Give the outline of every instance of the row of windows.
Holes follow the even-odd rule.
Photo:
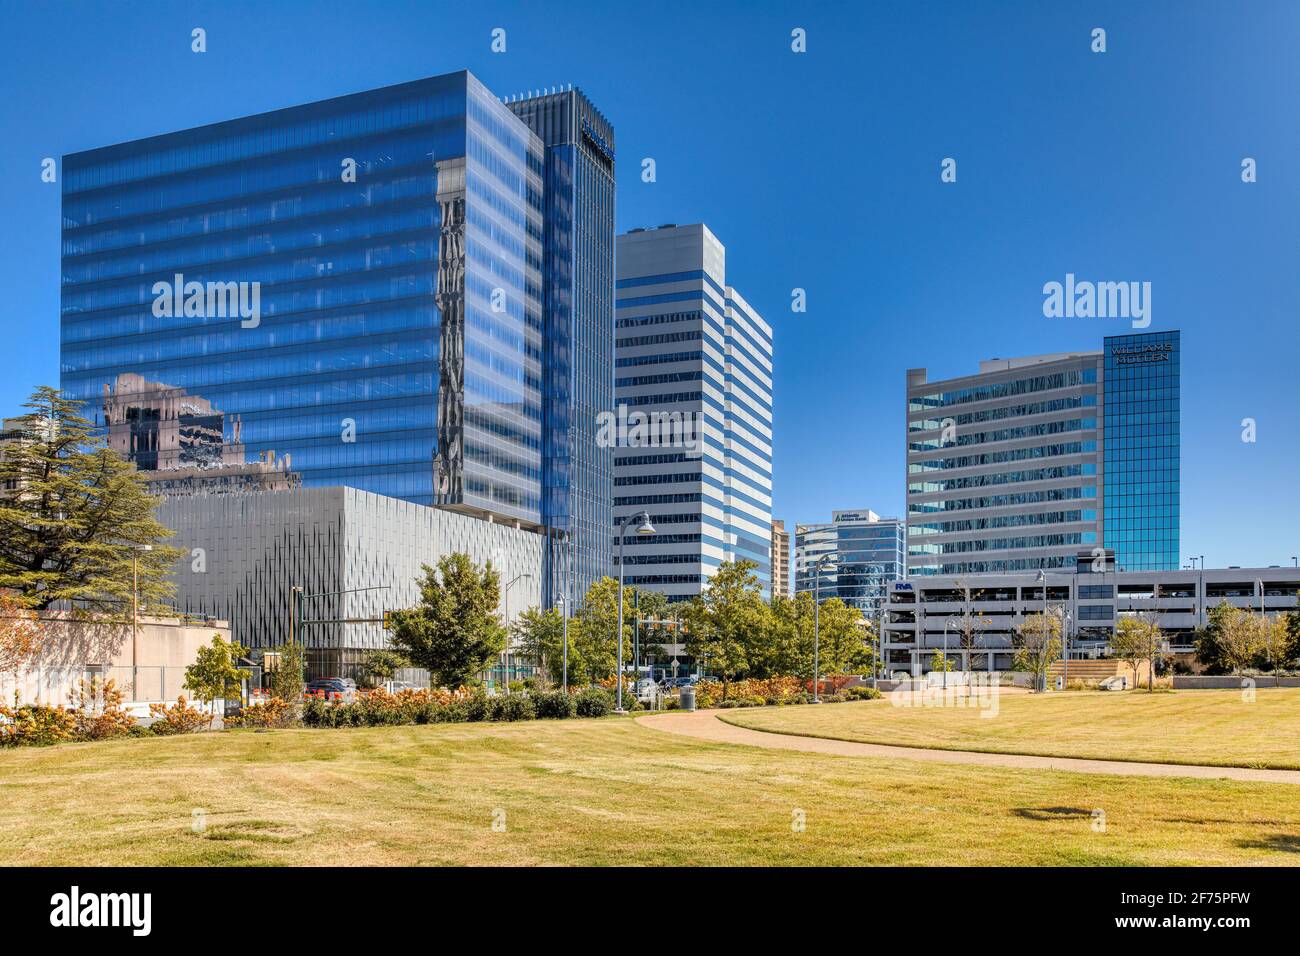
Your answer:
[[[1044,480],[1062,479],[1080,476],[1092,476],[1096,474],[1096,465],[1092,463],[1081,464],[972,476],[920,483],[909,483],[908,488],[909,494],[945,492],[955,490],[1010,483]]]
[[[945,533],[1045,524],[1068,523],[1097,520],[1097,512],[1093,509],[1081,510],[1042,512],[995,517],[943,522],[931,522],[909,525],[909,533],[925,535],[926,534]]]
[[[908,509],[910,514],[932,514],[955,511],[1014,506],[1047,502],[1093,498],[1097,495],[1096,486],[1078,486],[1038,491],[931,502],[910,502]]]
[[[1092,368],[1070,370],[1001,383],[995,383],[914,396],[909,399],[909,411],[926,411],[934,408],[1004,398],[1041,391],[1095,384],[1097,380],[1097,370]]]
[[[997,407],[973,412],[965,412],[941,418],[927,418],[909,422],[909,431],[942,430],[947,422],[951,421],[958,425],[997,421],[1009,418],[1016,418],[1080,408],[1096,407],[1098,397],[1094,394],[1085,394],[1065,397],[1046,401]]]
[[[948,470],[954,470],[985,465],[1096,452],[1097,442],[1085,441],[1028,447],[975,455],[958,456],[940,459],[930,459],[908,464],[909,474],[914,474]]]

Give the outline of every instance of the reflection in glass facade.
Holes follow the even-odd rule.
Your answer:
[[[834,512],[830,523],[796,525],[794,562],[795,592],[819,593],[822,601],[838,596],[846,605],[861,609],[870,621],[877,617],[887,597],[889,584],[904,577],[904,523],[897,519],[883,519],[870,510]],[[828,556],[828,560],[818,570],[818,562]]]
[[[1104,394],[1105,398],[1104,493],[1105,544],[1115,552],[1115,567],[1125,571],[1177,570],[1179,566],[1180,530],[1180,336],[1178,331],[1106,337],[1104,345]]]
[[[909,575],[991,573],[1072,566],[1078,550],[1099,545],[1102,522],[1099,507],[1100,430],[1099,426],[1100,352],[1092,351],[981,361],[978,374],[937,382],[928,381],[926,368],[908,370],[907,445],[907,559]]]
[[[552,532],[546,561],[553,594],[585,595],[593,582],[613,572],[609,528],[612,523],[612,449],[597,444],[597,414],[613,407],[613,389],[615,149],[613,128],[581,91],[571,89],[507,102],[508,107],[541,138],[544,148],[544,332],[546,344],[543,369],[542,496],[543,522]]]
[[[132,434],[148,435],[160,397],[185,396],[194,407],[173,416],[191,434],[175,456],[189,468],[217,470],[251,461],[285,461],[304,486],[348,486],[417,502],[542,525],[544,344],[543,265],[544,144],[471,74],[461,72],[67,156],[63,186],[62,387],[105,426],[114,414]],[[241,282],[256,290],[257,316],[221,307],[222,290]],[[139,465],[161,467],[152,452]]]

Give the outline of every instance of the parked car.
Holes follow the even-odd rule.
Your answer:
[[[332,677],[330,678],[318,678],[307,683],[305,692],[309,695],[322,695],[328,700],[337,700],[346,703],[355,702],[357,691],[355,681],[345,678]]]

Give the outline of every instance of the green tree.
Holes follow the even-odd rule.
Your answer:
[[[1261,633],[1253,613],[1247,610],[1230,606],[1222,602],[1223,610],[1218,612],[1216,643],[1224,666],[1231,673],[1237,673],[1251,666],[1262,650]]]
[[[751,652],[771,630],[770,608],[762,598],[760,585],[754,572],[757,563],[744,559],[733,562],[724,562],[707,584],[703,594],[692,599],[685,611],[687,626],[684,643],[688,652],[721,678],[723,685],[723,700],[727,699],[730,682],[747,669]]]
[[[774,596],[770,605],[770,626],[767,640],[761,641],[750,655],[751,675],[757,677],[794,676],[807,680],[812,680],[814,616],[814,600],[811,592],[803,591],[791,598],[779,594]]]
[[[584,602],[570,623],[570,657],[569,666],[570,680],[585,684],[610,677],[617,670],[618,638],[618,605],[619,585],[617,580],[607,576],[595,581],[589,589]],[[631,660],[632,613],[632,589],[624,586],[624,621],[623,634],[625,663]]]
[[[1289,638],[1287,646],[1285,664],[1288,665],[1300,662],[1300,610],[1288,612],[1286,625]]]
[[[1145,661],[1149,666],[1149,690],[1153,690],[1154,678],[1157,663],[1165,657],[1163,636],[1155,616],[1147,614],[1120,618],[1111,641],[1112,654],[1119,659],[1129,663],[1134,673],[1134,686],[1138,684],[1138,667]]]
[[[871,668],[875,651],[872,645],[874,630],[859,609],[846,605],[839,597],[823,600],[820,609],[819,636],[819,662],[823,676],[868,672]]]
[[[270,672],[272,694],[289,704],[291,716],[295,718],[299,715],[305,683],[305,647],[300,641],[283,645],[276,649],[275,667]]]
[[[415,665],[428,670],[436,686],[460,687],[485,668],[505,647],[507,632],[498,610],[501,598],[500,577],[489,561],[482,567],[472,562],[467,554],[456,552],[440,558],[436,569],[423,564],[424,579],[419,580],[420,600],[415,607],[390,614],[391,648]]]
[[[930,661],[930,670],[939,673],[952,672],[954,668],[952,662],[943,652],[941,648],[935,648]]]
[[[250,672],[238,666],[238,660],[249,652],[236,642],[228,643],[215,633],[210,646],[198,648],[195,662],[185,668],[184,687],[193,692],[196,698],[210,706],[209,727],[215,715],[215,708],[211,706],[215,700],[240,694],[242,682],[250,676]]]
[[[59,600],[115,601],[130,606],[136,585],[143,606],[160,604],[175,592],[167,575],[183,552],[160,544],[173,533],[153,517],[159,499],[150,494],[135,467],[106,446],[105,441],[79,413],[79,403],[64,397],[58,389],[41,386],[24,406],[31,411],[16,420],[17,439],[4,444],[0,467],[0,505],[0,588],[16,589],[30,608],[42,611]]]
[[[368,652],[361,662],[361,671],[364,678],[370,686],[375,687],[394,679],[398,670],[410,666],[409,662],[402,654],[390,649],[381,649]]]
[[[1061,655],[1061,619],[1059,614],[1036,612],[1025,616],[1013,640],[1015,670],[1032,673],[1034,682],[1034,693],[1046,689],[1046,676],[1052,662]]]
[[[1207,621],[1206,626],[1197,630],[1195,644],[1195,658],[1208,674],[1225,674],[1229,669],[1220,640],[1224,630],[1225,619],[1234,609],[1225,601],[1221,601],[1219,605],[1210,609],[1206,614]]]
[[[510,626],[516,651],[520,656],[530,661],[552,680],[557,683],[563,679],[563,618],[559,610],[554,608],[546,609],[531,607],[522,612]]]

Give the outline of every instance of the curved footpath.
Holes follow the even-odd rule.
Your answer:
[[[637,717],[635,722],[650,728],[713,742],[835,755],[914,760],[986,766],[1132,776],[1207,778],[1300,785],[1300,770],[1263,769],[1139,762],[933,749],[846,741],[753,730],[726,723],[719,719],[716,709],[693,712],[671,712]]]

